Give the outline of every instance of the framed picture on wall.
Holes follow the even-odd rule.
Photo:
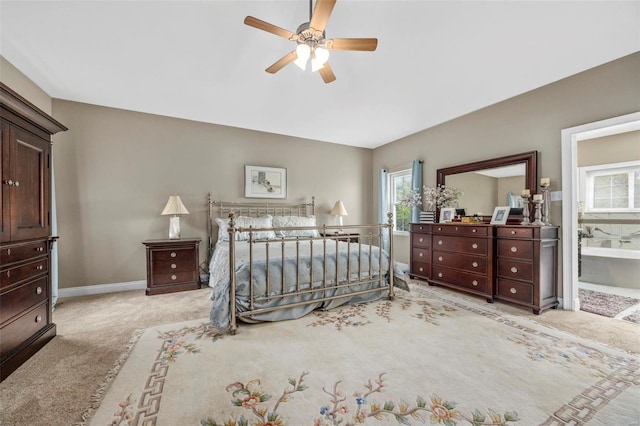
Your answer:
[[[455,215],[456,208],[441,208],[439,222],[442,223],[447,223],[452,221]]]
[[[506,206],[502,207],[495,207],[491,220],[490,224],[506,224],[508,216],[509,216],[510,207]]]
[[[287,197],[287,170],[283,168],[267,167],[259,166],[245,165],[245,198],[281,198],[283,199]]]

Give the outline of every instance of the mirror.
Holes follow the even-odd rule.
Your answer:
[[[537,190],[537,151],[523,153],[444,168],[437,170],[437,184],[460,189],[464,194],[459,201],[459,209],[465,209],[466,215],[481,213],[484,218],[491,216],[495,206],[510,206],[514,208],[520,207],[520,197],[522,189],[530,189],[531,194],[535,194]]]

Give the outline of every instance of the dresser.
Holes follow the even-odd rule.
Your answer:
[[[199,273],[199,248],[200,238],[184,238],[180,239],[165,239],[147,240],[142,243],[146,246],[147,272],[147,282],[146,295],[152,295],[196,289],[200,288]]]
[[[51,233],[51,135],[68,129],[0,82],[0,142],[0,214],[0,377],[2,381],[56,335],[56,327],[52,320],[51,259],[51,250],[56,238]]]
[[[554,308],[558,305],[557,286],[558,227],[548,226],[498,226],[496,232],[497,273],[495,298],[529,307],[536,315],[547,308]]]
[[[487,301],[500,300],[528,307],[536,314],[558,305],[557,286],[558,226],[532,226],[449,223],[444,224],[414,223],[411,227],[410,277],[424,279],[430,284],[441,285],[485,297]]]

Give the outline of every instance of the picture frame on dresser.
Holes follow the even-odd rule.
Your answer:
[[[493,224],[503,225],[506,224],[508,219],[510,208],[509,206],[498,206],[500,207],[495,207],[490,223]]]
[[[456,213],[456,209],[454,208],[441,208],[440,211],[439,223],[447,223],[452,221]]]

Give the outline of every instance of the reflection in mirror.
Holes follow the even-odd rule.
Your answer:
[[[459,201],[459,208],[465,209],[467,215],[473,215],[480,212],[486,218],[490,218],[496,206],[509,206],[513,208],[521,208],[521,194],[523,189],[529,189],[531,194],[535,194],[537,190],[537,151],[523,153],[444,168],[437,170],[437,184],[460,189],[464,194]]]

